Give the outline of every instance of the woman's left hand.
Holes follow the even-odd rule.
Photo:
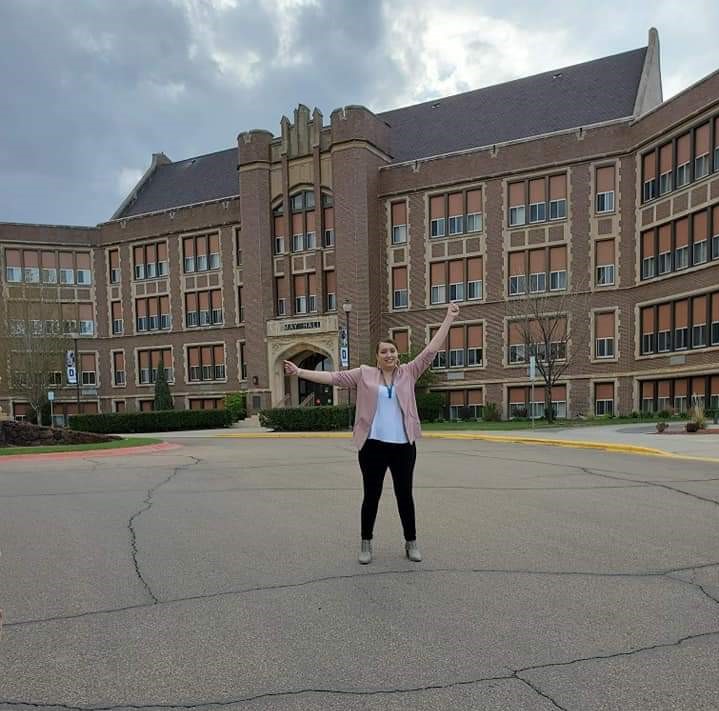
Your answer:
[[[453,302],[448,305],[446,317],[447,318],[452,321],[459,315],[459,305]]]

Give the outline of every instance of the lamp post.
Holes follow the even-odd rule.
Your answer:
[[[352,310],[352,304],[349,299],[345,299],[342,307],[345,314],[345,324],[347,344],[347,369],[349,370],[351,366],[350,345],[350,322],[349,317]],[[352,427],[351,400],[351,389],[348,389],[348,419],[350,430]]]

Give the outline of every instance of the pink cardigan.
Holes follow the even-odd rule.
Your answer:
[[[344,371],[335,371],[331,373],[333,386],[357,389],[355,421],[352,440],[359,451],[369,436],[377,404],[378,390],[383,381],[381,371],[378,367],[363,365],[358,368]],[[436,351],[428,346],[410,363],[400,365],[395,373],[394,388],[403,417],[404,425],[408,440],[411,444],[422,435],[415,397],[414,387],[417,380],[433,361]]]

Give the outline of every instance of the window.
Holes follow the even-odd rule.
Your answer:
[[[510,276],[510,283],[509,294],[511,295],[524,294],[526,291],[526,279],[525,275],[516,275],[514,276]]]
[[[445,218],[437,218],[431,220],[431,237],[440,237],[444,236],[445,232]]]
[[[550,220],[557,220],[566,218],[566,175],[562,174],[549,177],[549,190],[550,194],[549,211],[549,216]]]
[[[399,267],[392,270],[393,298],[393,309],[406,308],[408,304],[407,273],[407,267]]]
[[[166,330],[170,329],[169,300],[169,296],[160,296],[148,297],[136,299],[135,307],[136,313],[136,331],[143,332]]]
[[[535,203],[529,205],[530,211],[529,222],[534,223],[541,222],[546,220],[546,205],[545,201],[540,203]]]
[[[678,247],[675,251],[675,269],[678,270],[688,267],[688,246],[684,246],[682,247]]]
[[[464,216],[462,215],[449,216],[449,234],[452,235],[460,234],[464,232]]]
[[[525,358],[525,344],[510,344],[509,349],[509,363],[519,363],[524,362]]]
[[[220,380],[224,380],[226,375],[225,366],[225,353],[223,344],[213,344],[215,345],[187,346],[187,354],[189,366],[188,375],[188,382]]]
[[[16,250],[6,249],[4,253],[6,269],[6,281],[10,283],[18,283],[22,282],[22,258],[20,250]]]
[[[595,416],[609,416],[614,414],[613,399],[595,399]],[[610,383],[610,387],[614,388]]]
[[[694,130],[694,180],[698,180],[708,175],[711,170],[710,145],[710,123],[706,122],[698,127]]]
[[[324,245],[324,247],[333,247],[335,244],[334,210],[332,206],[332,199],[330,195],[323,194],[322,198],[323,206]]]
[[[450,329],[447,342],[448,348],[439,350],[435,356],[431,367],[434,369],[451,368],[477,367],[482,365],[483,349],[483,324],[463,324],[454,326]],[[436,333],[437,328],[433,326],[430,330],[430,339]]]
[[[306,296],[302,295],[303,296],[295,296],[295,313],[302,314],[307,313],[307,307]]]
[[[221,266],[220,251],[220,242],[219,233],[210,233],[184,237],[182,241],[183,249],[183,267],[185,273],[203,272],[210,270],[217,269]]]
[[[660,275],[665,274],[671,271],[672,264],[671,263],[671,252],[660,252],[658,259],[658,272]]]
[[[245,355],[245,342],[240,340],[239,344],[240,366],[240,380],[247,380],[247,365]]]
[[[122,386],[126,384],[125,362],[124,351],[115,351],[112,353],[113,365],[113,381],[115,386]]]
[[[95,354],[89,353],[80,353],[80,364],[81,384],[84,386],[96,386],[96,367]]]
[[[642,156],[642,168],[643,182],[642,197],[644,203],[651,200],[657,196],[656,163],[656,151],[652,150]]]
[[[447,299],[446,298],[446,288],[445,284],[440,284],[436,285],[431,285],[431,293],[430,304],[436,304],[445,303]]]
[[[284,237],[275,237],[275,254],[282,254],[285,252],[285,248]]]
[[[516,206],[514,207],[510,207],[510,226],[517,226],[525,224],[525,206]]]
[[[530,274],[530,293],[542,292],[546,291],[546,274],[543,272],[537,273]]]
[[[286,315],[286,306],[287,298],[279,298],[277,304],[277,315],[282,316]]]
[[[645,279],[650,278],[655,276],[656,270],[656,261],[654,256],[653,256],[643,258],[642,263],[642,278]]]
[[[672,190],[672,172],[667,172],[660,175],[659,188],[659,194],[662,195]]]
[[[324,271],[325,283],[325,291],[327,302],[326,311],[336,311],[337,306],[336,299],[336,271]]]
[[[402,244],[407,242],[407,207],[406,202],[399,202],[391,205],[392,235],[392,244]]]
[[[698,242],[694,242],[693,247],[693,264],[696,265],[706,262],[708,258],[707,244],[707,240],[705,239]]]
[[[657,352],[666,352],[671,351],[672,347],[671,336],[671,330],[660,330],[657,334]]]
[[[566,290],[566,271],[554,271],[550,273],[550,291]]]
[[[304,234],[292,234],[292,251],[295,252],[303,251],[304,247]]]
[[[124,329],[124,323],[122,309],[122,301],[113,301],[111,304],[112,332],[115,335],[123,334]]]
[[[203,326],[218,325],[224,323],[224,314],[222,306],[222,293],[221,289],[213,289],[186,293],[184,298],[185,302],[185,326],[188,328]]]
[[[615,325],[615,312],[609,312],[605,313],[595,313],[595,356],[597,359],[602,358],[613,358],[615,355],[614,347]]]
[[[163,241],[141,245],[137,245],[133,248],[134,264],[134,274],[135,280],[141,280],[150,279],[166,275],[168,271],[167,243]]]
[[[307,232],[305,236],[305,250],[312,250],[316,249],[316,236],[314,231],[310,232]]]
[[[614,211],[614,190],[609,192],[599,193],[597,195],[597,207],[596,209],[598,213],[605,213]]]
[[[466,215],[466,230],[468,233],[482,230],[482,214],[478,213],[471,213]]]
[[[170,367],[171,361],[171,349],[161,349],[141,350],[137,352],[139,380],[139,384],[144,385],[154,384],[156,380],[158,369],[163,366],[168,382],[174,382],[174,369]]]
[[[76,281],[77,285],[87,286],[92,284],[91,265],[91,257],[90,253],[76,253],[76,260],[77,267],[76,272]]]
[[[121,275],[119,261],[119,249],[114,249],[109,251],[109,280],[111,284],[115,284],[119,283],[121,279]]]
[[[79,333],[82,335],[94,335],[94,326],[93,305],[80,303],[78,306],[79,312]]]

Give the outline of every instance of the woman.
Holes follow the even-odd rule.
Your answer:
[[[415,439],[422,436],[414,391],[416,381],[432,362],[436,353],[445,343],[450,327],[459,312],[458,304],[451,303],[441,326],[428,345],[409,363],[400,366],[396,344],[390,339],[380,341],[376,347],[376,367],[363,365],[351,370],[330,372],[299,369],[293,362],[284,361],[285,372],[313,382],[357,389],[356,408],[353,440],[359,452],[359,462],[363,478],[364,496],[361,511],[361,545],[359,560],[361,564],[371,563],[373,531],[386,470],[390,469],[405,539],[405,554],[411,561],[418,562],[423,560],[416,541],[415,512],[412,491],[412,484],[416,453]]]

